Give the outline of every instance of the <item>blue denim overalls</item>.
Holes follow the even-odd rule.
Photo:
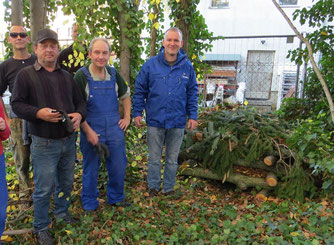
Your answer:
[[[118,102],[115,88],[116,80],[116,72],[113,67],[110,81],[94,81],[86,67],[80,69],[82,69],[88,81],[89,89],[89,93],[87,101],[87,115],[86,119],[91,128],[99,135],[99,142],[107,145],[110,152],[110,157],[106,159],[106,166],[108,171],[109,179],[107,185],[107,200],[110,205],[121,201],[125,198],[124,191],[124,180],[127,161],[125,147],[124,133],[118,124],[120,118],[118,110]],[[83,176],[82,183],[83,187],[81,196],[84,210],[95,210],[98,206],[97,198],[99,194],[97,187],[98,174],[101,160],[99,156],[95,151],[92,144],[87,141],[86,135],[81,129],[80,142],[80,147],[83,154]]]

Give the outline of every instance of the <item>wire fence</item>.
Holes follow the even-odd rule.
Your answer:
[[[205,95],[207,99],[214,103],[214,98],[219,94],[218,87],[224,86],[224,99],[231,95],[236,95],[238,87],[243,95],[240,102],[247,100],[248,104],[262,108],[266,110],[274,110],[280,107],[282,99],[286,96],[302,96],[303,87],[307,65],[298,66],[291,62],[288,57],[289,51],[302,46],[299,40],[296,36],[248,36],[226,37],[222,40],[214,40],[212,53],[207,54],[203,57],[203,61],[212,65],[213,74],[208,74],[202,82],[201,90]]]

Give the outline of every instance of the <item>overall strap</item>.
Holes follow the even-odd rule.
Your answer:
[[[106,68],[111,77],[111,78],[116,76],[116,69],[115,68],[108,65],[107,67],[106,65]]]
[[[91,75],[87,68],[85,66],[81,68],[87,78],[90,79],[88,78],[92,79]]]

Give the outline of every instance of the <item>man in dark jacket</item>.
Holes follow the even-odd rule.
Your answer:
[[[147,176],[149,192],[150,196],[156,196],[160,190],[161,178],[161,160],[163,145],[165,145],[166,158],[165,162],[163,182],[163,194],[169,195],[174,193],[175,179],[178,165],[177,160],[183,138],[185,125],[188,117],[188,129],[193,130],[197,124],[197,115],[198,87],[194,70],[189,60],[181,49],[183,44],[181,31],[174,27],[166,31],[163,46],[158,55],[151,58],[143,65],[136,80],[135,87],[135,92],[133,98],[133,115],[135,124],[140,128],[142,125],[142,113],[145,108],[146,113],[147,131],[147,142],[149,150],[148,169],[148,176]]]
[[[10,93],[13,92],[14,83],[17,73],[23,68],[34,64],[37,59],[35,55],[29,53],[27,45],[31,41],[24,27],[17,25],[11,27],[7,40],[13,48],[13,56],[0,64],[0,89],[1,101],[4,109],[6,120],[10,127],[11,135],[9,140],[15,163],[17,176],[19,183],[20,198],[24,197],[27,198],[29,194],[30,182],[29,174],[30,156],[30,142],[28,141],[24,142],[23,137],[23,120],[19,118],[13,112],[11,107],[8,116],[2,99],[2,97],[8,87]]]
[[[48,225],[50,224],[49,211],[51,195],[54,193],[54,203],[55,205],[54,214],[56,218],[61,219],[68,223],[74,223],[77,221],[69,215],[68,211],[74,176],[75,147],[75,133],[85,115],[85,103],[77,86],[69,73],[61,69],[57,63],[57,56],[59,52],[58,35],[53,31],[47,28],[38,31],[34,50],[37,56],[37,62],[32,66],[27,67],[23,69],[18,73],[14,87],[11,104],[14,112],[20,117],[28,121],[28,133],[32,136],[31,152],[31,156],[33,168],[35,190],[33,195],[34,207],[34,229],[40,244],[54,244],[52,236],[48,230]],[[66,120],[66,113],[70,117],[73,124],[72,129],[67,126],[72,124]]]

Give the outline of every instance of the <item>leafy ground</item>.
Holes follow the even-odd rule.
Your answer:
[[[233,186],[214,181],[210,181],[193,178],[178,177],[176,194],[173,198],[160,195],[151,199],[148,196],[146,183],[147,163],[145,140],[144,133],[135,129],[130,129],[130,133],[127,137],[127,143],[129,163],[126,180],[126,191],[128,200],[134,204],[130,207],[124,208],[111,207],[106,203],[105,192],[106,173],[101,171],[99,183],[101,196],[100,205],[97,211],[90,215],[84,215],[80,201],[82,164],[78,162],[75,178],[71,211],[81,222],[72,226],[56,221],[52,223],[51,228],[59,244],[315,244],[334,244],[334,196],[329,196],[315,200],[309,200],[303,204],[271,197],[261,203],[255,201],[256,190],[241,192]],[[17,182],[10,152],[7,151],[7,177],[12,205],[8,209],[7,230],[32,228],[32,207],[23,212],[19,212],[21,206],[15,203],[18,199]],[[36,240],[31,233],[9,237],[5,236],[2,242],[14,244],[34,244]]]

